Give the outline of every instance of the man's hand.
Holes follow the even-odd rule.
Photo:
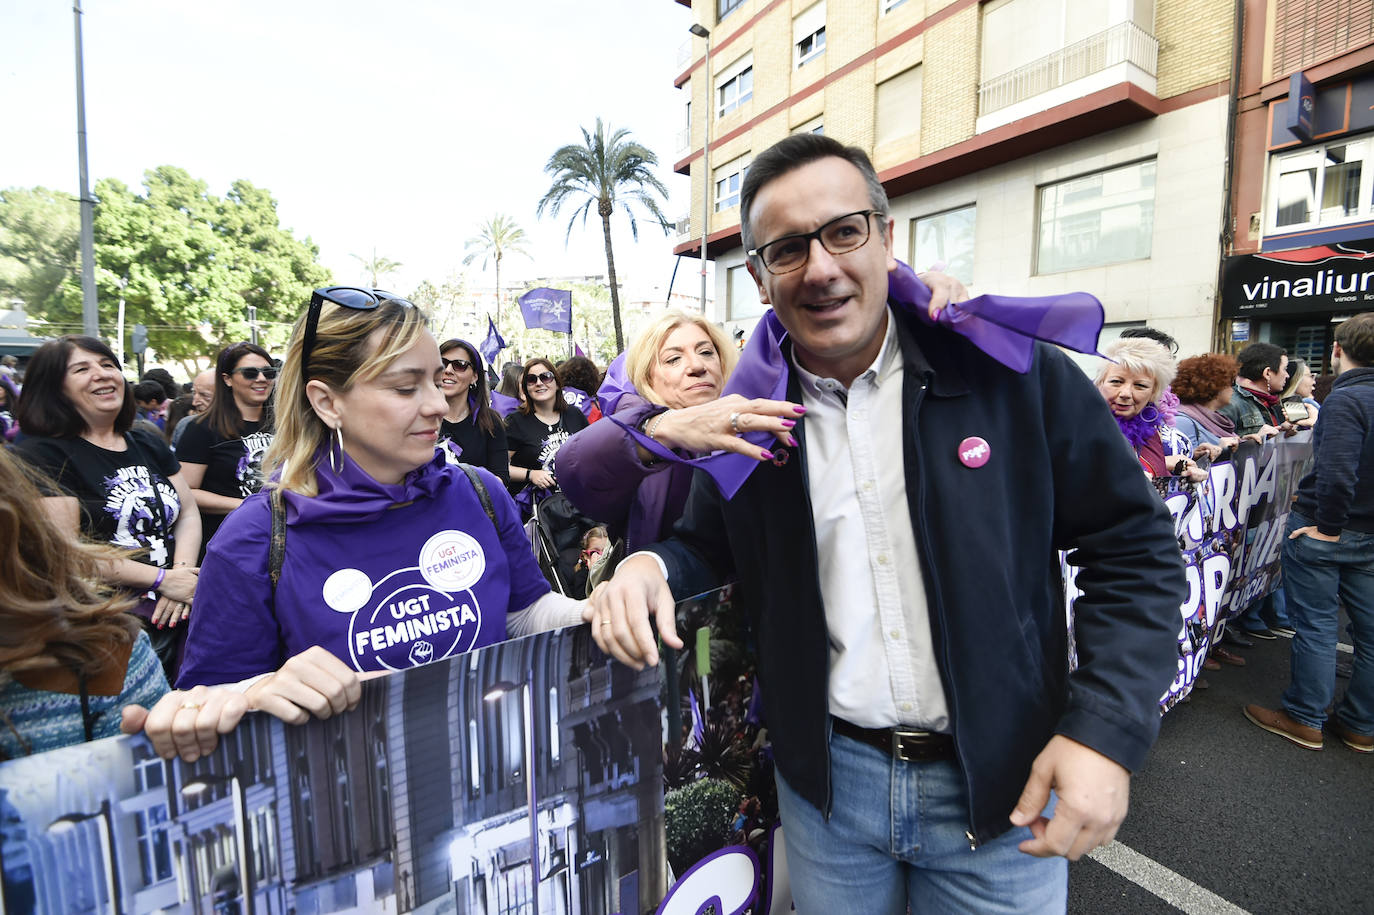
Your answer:
[[[188,691],[170,691],[149,710],[137,705],[125,706],[122,710],[121,730],[126,734],[135,734],[142,730],[151,741],[155,753],[161,758],[170,759],[178,756],[186,762],[192,762],[213,752],[220,736],[234,729],[247,709],[247,703],[243,696],[231,690],[212,687],[198,686]]]
[[[652,614],[656,619],[660,635],[665,643],[678,650],[684,646],[675,629],[675,606],[671,592],[655,560],[648,556],[632,556],[619,565],[612,579],[597,586],[588,600],[588,609],[583,616],[591,625],[593,638],[601,649],[623,663],[636,669],[657,664],[659,659],[655,637],[648,618]]]
[[[929,271],[917,274],[918,278],[931,290],[931,297],[928,307],[929,316],[934,320],[948,304],[966,301],[969,297],[968,290],[959,280],[943,272],[945,265],[940,263],[931,266]]]
[[[1331,543],[1338,543],[1340,539],[1340,535],[1326,535],[1321,533],[1316,526],[1307,526],[1296,529],[1289,535],[1289,540],[1295,540],[1302,536],[1306,536],[1319,541]]]
[[[321,646],[313,646],[287,660],[279,670],[253,683],[244,694],[250,709],[264,711],[290,724],[303,724],[312,715],[323,720],[356,707],[361,697],[360,675]]]
[[[1019,844],[1021,852],[1040,857],[1063,856],[1074,862],[1095,848],[1110,843],[1128,811],[1130,773],[1116,762],[1088,747],[1061,735],[1055,735],[1034,761],[1029,779],[1010,818],[1013,825],[1029,827],[1034,837]],[[1058,799],[1052,819],[1041,814],[1050,798],[1051,788],[1057,793]]]

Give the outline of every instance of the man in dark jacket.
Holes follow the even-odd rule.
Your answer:
[[[1250,704],[1243,712],[1253,724],[1311,750],[1323,748],[1323,723],[1352,750],[1374,754],[1374,313],[1364,313],[1344,321],[1337,329],[1332,352],[1333,370],[1338,376],[1323,406],[1314,432],[1314,467],[1300,483],[1283,550],[1284,585],[1293,628],[1290,682],[1278,710]],[[1326,713],[1333,700],[1338,632],[1338,602],[1343,603],[1352,621],[1355,659],[1348,691],[1329,720]]]
[[[1026,374],[1011,371],[953,332],[931,326],[887,300],[889,271],[896,268],[885,192],[864,152],[826,137],[799,133],[755,158],[742,191],[742,237],[761,296],[786,331],[787,398],[805,407],[795,427],[765,400],[744,404],[722,425],[800,439],[799,447],[773,446],[730,500],[699,473],[674,538],[627,559],[592,599],[594,636],[615,658],[637,666],[658,661],[650,614],[666,644],[679,648],[671,601],[738,574],[737,602],[752,614],[794,901],[801,912],[907,912],[909,904],[954,911],[1063,911],[1067,864],[1111,838],[1126,813],[1130,771],[1140,766],[1158,730],[1158,700],[1177,671],[1178,610],[1186,591],[1172,524],[1092,384],[1059,350],[1040,344]],[[1069,674],[1059,549],[1079,568],[1075,612],[1079,667]]]

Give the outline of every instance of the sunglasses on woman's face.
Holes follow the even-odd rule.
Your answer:
[[[466,359],[449,359],[441,357],[441,361],[446,369],[452,368],[456,372],[466,371],[473,368],[473,363]]]
[[[524,379],[527,386],[530,386],[536,383],[550,384],[554,382],[556,377],[553,372],[545,371],[538,374],[527,374]]]
[[[258,380],[260,374],[265,379],[270,381],[275,379],[278,374],[278,369],[271,367],[242,367],[232,370],[231,374],[238,374],[250,382]]]
[[[370,290],[358,287],[334,286],[313,290],[304,331],[301,361],[302,381],[308,381],[309,360],[315,343],[319,319],[323,304],[327,302],[357,311],[368,311],[377,309],[383,302],[394,301],[406,307],[417,307],[410,302],[392,293],[377,289]]]

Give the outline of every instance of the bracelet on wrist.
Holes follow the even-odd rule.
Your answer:
[[[644,429],[645,434],[652,440],[657,442],[656,431],[663,418],[667,416],[670,411],[669,409],[655,415],[645,424]]]
[[[149,590],[153,592],[157,592],[164,581],[166,574],[166,570],[163,568],[159,568],[156,577]]]

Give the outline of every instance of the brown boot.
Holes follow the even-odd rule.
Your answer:
[[[1321,750],[1323,745],[1323,736],[1320,730],[1299,723],[1282,710],[1271,710],[1252,704],[1244,707],[1243,714],[1252,723],[1264,730],[1282,737],[1302,747],[1312,750]]]
[[[1246,659],[1220,645],[1212,646],[1210,656],[1223,663],[1233,666],[1241,667],[1246,666]]]
[[[1374,753],[1374,735],[1360,735],[1341,725],[1336,719],[1332,717],[1327,723],[1330,730],[1349,748],[1361,753]]]

